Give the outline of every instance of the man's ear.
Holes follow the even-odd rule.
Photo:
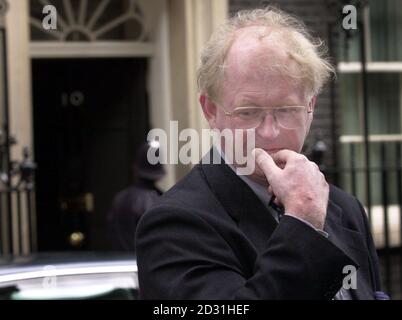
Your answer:
[[[309,113],[308,122],[305,138],[305,140],[310,130],[311,124],[313,120],[314,116],[314,112],[317,99],[317,97],[315,96],[313,96],[308,103],[308,110],[311,110],[312,112],[313,113]]]
[[[313,96],[310,101],[309,104],[309,109],[313,111],[314,112],[317,99],[317,96]]]
[[[203,113],[211,128],[215,128],[216,123],[217,111],[217,107],[213,101],[208,97],[203,94],[199,96],[199,101],[202,107]]]

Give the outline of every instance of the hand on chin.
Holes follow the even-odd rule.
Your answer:
[[[254,181],[258,183],[267,187],[270,185],[264,173],[257,163],[255,163],[255,169],[252,175],[250,175],[250,178]],[[283,163],[277,163],[277,166],[282,169],[284,168],[285,164]],[[270,152],[264,151],[270,154],[271,156],[277,152],[277,150],[273,151],[275,152]]]
[[[269,184],[265,175],[262,170],[261,170],[257,164],[256,163],[254,172],[250,175],[250,179],[251,179],[256,182],[264,186],[269,187]]]

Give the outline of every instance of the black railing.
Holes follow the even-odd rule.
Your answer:
[[[361,201],[366,210],[377,249],[379,255],[384,289],[393,298],[402,299],[402,143],[397,135],[394,140],[384,141],[374,141],[375,135],[370,138],[370,149],[371,165],[368,169],[364,160],[364,146],[362,139],[343,143],[343,159],[338,162],[346,165],[342,167],[321,167],[329,182],[334,181],[335,177],[339,178],[339,186],[355,196]],[[371,185],[367,188],[368,180]],[[370,209],[368,211],[368,204],[371,204]],[[371,176],[367,180],[367,174]]]
[[[34,173],[36,166],[29,158],[28,149],[25,147],[22,162],[11,162],[12,168],[8,176],[4,171],[0,171],[0,218],[1,222],[0,245],[0,255],[23,255],[37,251],[36,217],[35,204],[35,196]]]
[[[22,161],[16,162],[11,160],[11,147],[17,143],[10,134],[9,125],[8,72],[7,55],[7,33],[4,24],[4,18],[9,4],[4,0],[0,0],[0,85],[2,86],[0,100],[0,117],[1,121],[0,132],[0,255],[15,255],[26,254],[36,251],[36,219],[34,197],[34,173],[36,166],[29,158],[28,149],[24,148]]]

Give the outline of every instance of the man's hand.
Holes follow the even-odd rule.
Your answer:
[[[316,164],[308,160],[305,156],[289,150],[282,150],[272,155],[272,157],[262,149],[257,148],[253,150],[256,163],[264,173],[272,191],[278,200],[285,208],[285,212],[289,213],[312,224],[317,229],[322,230],[324,226],[328,202],[329,192],[329,186]]]

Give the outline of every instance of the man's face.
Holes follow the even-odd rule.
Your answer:
[[[281,44],[279,35],[271,34],[261,39],[255,35],[266,29],[259,27],[251,27],[238,31],[237,37],[229,51],[227,56],[223,89],[218,103],[229,112],[238,107],[251,106],[272,108],[286,106],[308,106],[310,102],[307,96],[302,81],[283,73],[283,66],[297,76],[299,70],[296,63],[287,56],[285,46]],[[272,112],[268,112],[264,120],[255,130],[255,146],[263,149],[271,154],[283,149],[287,149],[297,152],[301,152],[303,144],[310,127],[313,113],[309,113],[305,123],[296,129],[287,129],[281,126],[274,120]],[[212,128],[222,130],[226,128],[236,129],[236,121],[225,114],[221,107],[216,106],[216,115],[208,120]],[[260,182],[266,181],[258,169],[251,177]]]

